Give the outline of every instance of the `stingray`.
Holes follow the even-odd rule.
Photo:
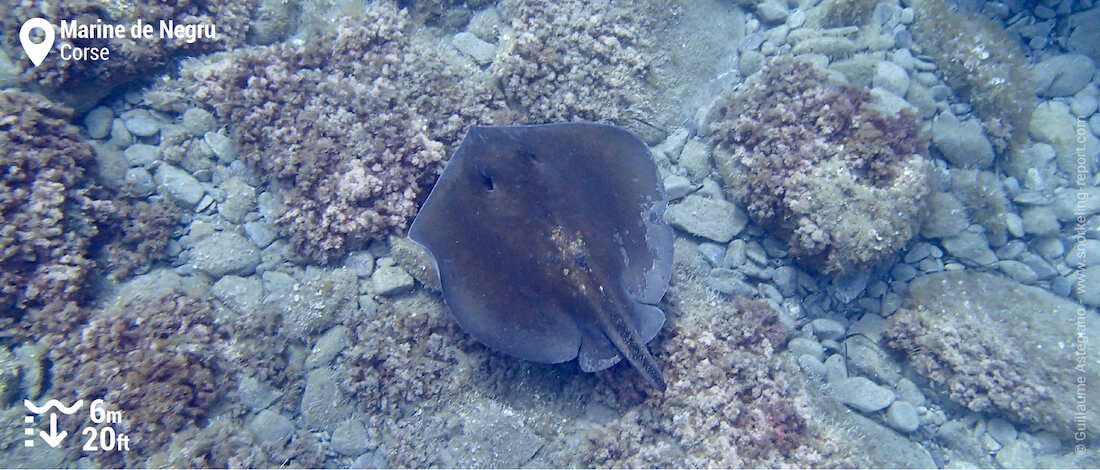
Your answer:
[[[664,325],[665,315],[655,304],[663,297],[670,280],[673,248],[672,230],[662,218],[668,202],[654,161],[646,145],[625,129],[591,122],[520,126],[476,126],[471,128],[450,160],[410,227],[408,237],[429,251],[440,278],[444,302],[459,325],[474,338],[496,350],[531,362],[559,363],[577,359],[583,372],[596,372],[612,366],[625,357],[653,387],[665,390],[664,378],[647,345]]]

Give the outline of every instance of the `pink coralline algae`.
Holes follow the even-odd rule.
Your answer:
[[[696,321],[673,324],[666,340],[658,346],[655,355],[665,363],[669,387],[665,393],[649,395],[642,403],[627,410],[614,421],[591,432],[582,448],[587,465],[599,467],[679,467],[696,468],[719,467],[800,467],[844,465],[849,458],[837,443],[811,421],[809,396],[795,365],[778,353],[787,335],[775,309],[763,303],[737,298],[729,304]]]
[[[758,222],[789,243],[792,253],[806,265],[829,275],[841,276],[862,270],[900,249],[919,230],[925,195],[929,190],[926,158],[927,142],[914,115],[904,111],[892,118],[866,106],[873,100],[868,92],[848,85],[829,84],[829,78],[809,64],[790,59],[778,59],[745,88],[716,107],[709,132],[722,146],[715,158],[727,186]]]
[[[48,315],[41,310],[69,310],[83,294],[83,286],[94,266],[89,254],[90,241],[99,233],[96,221],[114,208],[111,202],[93,198],[82,169],[94,160],[91,147],[81,139],[78,129],[68,123],[72,111],[39,95],[17,91],[0,91],[0,148],[4,149],[3,172],[0,176],[0,313],[0,336],[28,334],[25,327],[10,329],[13,321],[21,320],[27,328],[50,329],[50,324],[72,320],[69,315]]]
[[[368,240],[404,231],[453,146],[470,125],[491,122],[505,106],[488,84],[472,79],[465,80],[431,49],[413,40],[407,13],[384,1],[368,5],[361,18],[348,19],[307,43],[291,42],[238,50],[186,65],[184,73],[192,81],[191,90],[197,100],[212,106],[231,126],[242,147],[242,158],[260,172],[271,177],[282,195],[285,207],[278,224],[298,253],[325,263],[365,244]]]

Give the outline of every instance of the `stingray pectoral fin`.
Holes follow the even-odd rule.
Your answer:
[[[666,318],[662,310],[655,306],[641,303],[635,303],[632,318],[639,336],[643,344],[648,344],[659,332],[663,326]]]
[[[584,372],[594,372],[606,369],[618,363],[622,358],[619,351],[603,333],[594,330],[582,333],[581,346],[578,358],[579,365]]]
[[[481,342],[499,351],[526,360],[543,363],[558,363],[575,359],[581,346],[581,332],[572,316],[561,309],[554,302],[535,296],[527,296],[504,293],[480,295],[487,290],[473,288],[465,284],[471,280],[467,278],[443,283],[443,287],[447,306],[460,326]],[[450,278],[444,273],[443,279]]]

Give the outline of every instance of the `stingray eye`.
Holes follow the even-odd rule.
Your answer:
[[[520,150],[520,154],[524,157],[525,157],[533,161],[538,162],[540,159],[535,153],[527,150]]]
[[[492,177],[487,169],[483,169],[480,171],[480,175],[485,186],[491,191],[494,189],[494,185]]]

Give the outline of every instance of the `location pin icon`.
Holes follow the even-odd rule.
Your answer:
[[[27,55],[36,67],[41,64],[52,48],[55,37],[55,33],[51,24],[45,19],[36,17],[28,20],[23,24],[20,30],[20,41]],[[38,43],[32,42],[30,37],[31,31],[37,27],[43,30],[44,41]]]

